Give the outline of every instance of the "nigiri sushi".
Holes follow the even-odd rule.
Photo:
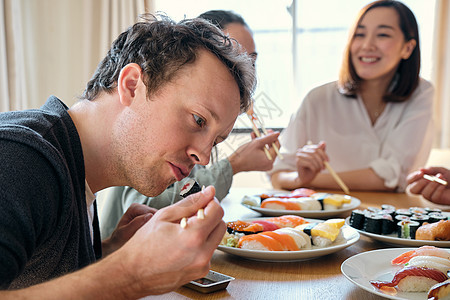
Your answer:
[[[423,267],[432,269],[436,269],[440,271],[445,274],[446,274],[449,269],[450,271],[450,260],[441,257],[433,256],[416,256],[412,258],[411,258],[407,264],[407,266]]]
[[[239,248],[251,250],[279,251],[297,251],[302,248],[306,248],[310,247],[310,242],[308,243],[309,238],[304,236],[302,233],[292,228],[282,228],[274,231],[262,232],[257,234],[249,235],[244,236],[239,239],[238,246]]]
[[[450,299],[450,279],[447,280],[443,282],[439,283],[438,283],[432,286],[428,292],[428,299],[431,300],[441,300]]]
[[[303,197],[299,198],[292,199],[284,198],[269,198],[262,201],[260,207],[262,208],[278,210],[322,210],[322,206],[319,201],[310,197]]]
[[[416,256],[434,256],[441,257],[446,259],[450,259],[450,252],[446,250],[432,246],[422,246],[420,248],[406,252],[393,259],[391,262],[394,265],[399,265],[407,263],[412,258]]]
[[[379,289],[382,289],[386,287],[393,287],[397,286],[399,291],[412,292],[419,292],[428,291],[430,287],[437,283],[445,281],[447,278],[447,276],[439,270],[419,267],[410,266],[403,268],[396,273],[393,278],[391,282],[385,281],[369,281],[373,286]]]
[[[303,224],[296,227],[296,229],[300,230],[311,236],[312,241],[313,245],[320,247],[326,247],[332,244],[338,237],[341,233],[341,228],[345,223],[345,219],[331,219],[321,223],[315,223]]]
[[[272,198],[269,198],[262,201],[260,207],[263,208],[277,210],[302,210],[302,208],[299,201],[295,199]]]
[[[263,225],[256,223],[249,222],[238,220],[237,221],[229,222],[227,224],[227,230],[230,234],[235,232],[247,234],[252,234],[256,233],[261,232],[264,230]]]
[[[441,220],[434,223],[428,224],[430,223],[425,223],[417,229],[416,234],[416,239],[421,240],[433,240],[446,241],[450,241],[450,220]]]
[[[263,229],[263,231],[273,231],[280,228],[279,226],[272,222],[265,220],[255,220],[251,222],[254,223],[256,223],[262,225]]]
[[[351,197],[347,195],[336,194],[322,193],[318,193],[311,195],[312,198],[317,200],[323,204],[323,210],[333,210],[342,208],[343,204],[351,203]]]
[[[299,225],[303,224],[308,223],[303,217],[292,215],[285,215],[283,216],[270,218],[265,220],[274,223],[281,228],[286,227],[291,227],[293,228]]]

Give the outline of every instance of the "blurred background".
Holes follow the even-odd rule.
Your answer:
[[[138,15],[145,12],[161,12],[178,21],[184,18],[191,18],[211,9],[231,10],[241,15],[253,31],[258,54],[257,66],[258,86],[255,94],[256,108],[266,127],[280,130],[286,126],[292,113],[298,108],[304,95],[314,87],[337,79],[342,55],[347,38],[347,32],[358,11],[370,1],[362,0],[276,0],[195,0],[30,0],[0,0],[0,111],[36,108],[43,104],[49,95],[55,95],[69,106],[75,102],[115,37],[138,19]],[[421,76],[433,82],[436,88],[435,111],[436,133],[435,148],[450,148],[450,59],[448,55],[450,51],[450,5],[448,0],[403,0],[415,14],[419,24],[422,55]],[[249,132],[250,123],[245,116],[237,120],[235,133]],[[233,144],[246,142],[236,133],[228,142],[228,150],[234,150]]]

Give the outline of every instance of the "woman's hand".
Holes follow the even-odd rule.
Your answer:
[[[302,186],[306,186],[313,181],[316,176],[320,172],[325,168],[324,161],[328,161],[329,159],[325,151],[326,144],[323,141],[316,145],[308,144],[297,150],[296,157],[296,163],[299,180]]]

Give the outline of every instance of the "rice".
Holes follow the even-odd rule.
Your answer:
[[[407,276],[398,283],[398,287],[399,291],[410,292],[428,292],[431,287],[435,284],[438,283],[437,281],[426,277],[420,276]]]

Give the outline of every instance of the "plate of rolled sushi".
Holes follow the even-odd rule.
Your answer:
[[[257,218],[245,220],[238,220],[227,223],[227,230],[217,250],[249,259],[269,261],[286,261],[307,260],[333,253],[348,247],[352,245],[358,241],[360,236],[356,230],[345,224],[345,219],[330,219],[326,220],[312,219],[308,219],[294,215],[287,215],[283,216],[268,218]]]
[[[319,193],[311,189],[301,188],[290,192],[282,191],[278,191],[256,195],[246,196],[242,199],[241,204],[248,208],[260,213],[265,216],[280,216],[288,214],[311,218],[328,218],[338,216],[358,207],[362,202],[358,199],[348,195],[328,193]]]
[[[346,278],[356,285],[371,293],[387,298],[392,299],[424,300],[427,299],[449,299],[450,295],[450,281],[449,277],[450,263],[450,250],[431,246],[423,246],[419,248],[394,248],[369,251],[352,256],[343,262],[341,266],[341,271]]]
[[[450,247],[450,213],[444,212],[438,209],[428,208],[412,207],[405,209],[397,209],[391,205],[383,205],[379,208],[373,207],[363,210],[356,209],[351,212],[351,216],[346,219],[346,223],[357,230],[362,234],[370,237],[376,240],[398,246],[418,246],[429,245],[441,247]]]

